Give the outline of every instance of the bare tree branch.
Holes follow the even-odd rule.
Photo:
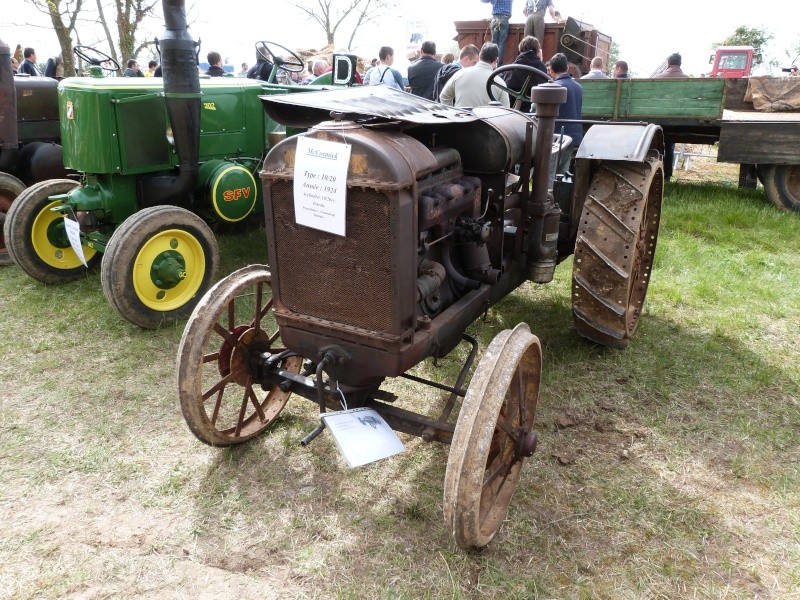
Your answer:
[[[318,24],[324,31],[328,45],[335,45],[335,37],[340,28],[355,20],[349,40],[349,46],[351,46],[358,30],[362,25],[371,21],[380,14],[387,5],[387,0],[316,0],[316,6],[308,3],[287,2],[292,6]]]

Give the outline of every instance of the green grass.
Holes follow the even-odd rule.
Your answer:
[[[580,339],[572,328],[569,293],[571,259],[561,264],[551,285],[525,284],[469,328],[484,349],[498,332],[525,320],[542,341],[544,363],[537,421],[539,451],[527,461],[506,522],[489,548],[477,554],[457,550],[442,520],[442,486],[448,448],[405,437],[407,452],[380,463],[348,470],[327,434],[304,449],[297,442],[315,426],[315,406],[301,399],[291,401],[270,432],[241,447],[224,450],[207,447],[192,437],[180,414],[174,368],[183,325],[146,332],[120,321],[105,301],[97,272],[66,286],[41,286],[14,267],[0,270],[0,381],[4,382],[0,403],[0,597],[19,598],[200,596],[362,598],[787,598],[800,596],[800,292],[800,215],[780,212],[763,201],[763,194],[716,186],[673,183],[667,186],[654,271],[644,314],[633,342],[623,351],[605,349]],[[263,231],[221,237],[222,276],[247,263],[267,262]],[[388,382],[404,408],[429,413],[441,404],[442,392],[396,380]],[[466,353],[462,347],[435,366],[427,361],[414,368],[417,375],[451,383]]]

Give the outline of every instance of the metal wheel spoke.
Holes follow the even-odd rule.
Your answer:
[[[217,394],[217,398],[212,413],[211,419],[211,423],[215,425],[219,414],[219,408],[220,408],[223,395],[223,391],[224,390],[220,389]]]
[[[249,397],[252,404],[261,421],[262,422],[266,421],[266,417],[255,393],[253,390],[252,385],[247,387],[246,393]]]
[[[497,425],[512,441],[517,442],[517,433],[512,425],[509,423],[502,413],[498,416]]]
[[[503,482],[504,482],[514,463],[512,462],[502,460],[498,460],[496,466],[489,476],[484,478],[483,487],[484,492],[491,489],[493,496],[496,495],[496,491],[491,484],[496,480],[499,475],[503,474]],[[503,486],[501,481],[501,485],[496,488],[499,489]]]
[[[206,363],[215,361],[219,359],[220,355],[219,351],[216,351],[211,353],[203,355],[202,363]]]
[[[233,380],[233,373],[229,373],[216,383],[213,387],[208,390],[202,395],[202,399],[205,401],[215,393],[219,392],[221,394],[225,386]]]
[[[233,347],[239,346],[239,340],[233,335],[232,331],[229,331],[222,328],[218,323],[214,325],[213,330],[217,333],[227,342]]]
[[[257,322],[259,324],[266,314],[268,314],[272,310],[273,306],[273,301],[271,297],[270,297],[266,304],[263,308],[257,309],[256,314],[256,318],[253,323],[253,326],[256,326]]]
[[[241,433],[242,427],[244,423],[244,418],[246,413],[246,409],[248,402],[248,389],[244,390],[241,406],[240,408],[236,426],[234,432],[234,437],[239,437]]]

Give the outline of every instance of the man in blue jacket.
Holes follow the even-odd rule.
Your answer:
[[[41,74],[36,66],[36,54],[33,48],[28,47],[24,49],[23,56],[24,54],[24,61],[20,64],[17,72],[20,74],[26,74],[32,76],[41,76]]]
[[[562,151],[560,160],[555,171],[551,168],[551,177],[549,186],[552,190],[552,184],[556,173],[563,173],[568,170],[571,161],[583,138],[583,128],[581,123],[567,122],[582,119],[582,108],[583,90],[579,83],[568,74],[568,60],[565,54],[557,53],[550,59],[550,66],[555,82],[567,89],[567,97],[565,102],[559,106],[559,114],[555,124],[555,133],[563,133],[571,138],[571,144]]]

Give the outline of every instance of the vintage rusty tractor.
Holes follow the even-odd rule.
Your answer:
[[[264,221],[257,174],[271,143],[286,136],[284,128],[267,117],[258,96],[271,93],[286,94],[293,89],[267,81],[239,78],[200,78],[196,67],[198,45],[188,34],[182,0],[165,0],[166,31],[159,41],[162,58],[163,78],[105,78],[102,71],[117,69],[107,56],[83,47],[80,57],[89,65],[89,76],[63,79],[58,86],[58,104],[65,165],[80,173],[80,179],[51,178],[25,190],[10,207],[4,229],[11,259],[31,277],[49,285],[68,282],[83,276],[88,268],[100,264],[103,291],[110,304],[123,318],[141,327],[154,328],[186,317],[205,291],[216,281],[219,259],[217,243],[212,226],[224,225],[233,228]],[[271,42],[258,42],[257,51],[274,59],[273,78],[278,69],[297,71],[305,69],[301,58],[278,59],[291,51]],[[69,220],[78,224],[79,242],[69,240]]]
[[[57,98],[57,81],[50,78],[23,75],[15,76],[12,71],[10,48],[0,40],[0,265],[6,265],[12,262],[7,250],[2,230],[6,215],[15,199],[29,186],[46,179],[67,177],[67,170],[63,167]]]
[[[379,86],[261,98],[270,117],[291,127],[311,127],[307,133],[285,139],[270,150],[262,169],[269,265],[250,265],[221,280],[200,301],[186,325],[176,361],[181,409],[191,431],[205,444],[228,446],[249,440],[275,423],[292,392],[318,404],[320,413],[346,406],[373,408],[395,430],[451,445],[444,481],[444,518],[459,547],[469,548],[486,546],[503,522],[525,458],[533,453],[538,442],[534,424],[542,364],[540,342],[524,322],[498,334],[483,353],[468,386],[464,383],[477,355],[477,342],[464,332],[485,311],[526,282],[551,282],[557,264],[574,253],[571,294],[575,327],[580,334],[605,346],[626,347],[639,322],[652,270],[663,189],[663,139],[658,126],[592,125],[577,153],[574,181],[567,177],[557,183],[558,204],[547,190],[556,114],[567,91],[550,82],[532,90],[536,116],[498,106],[458,110]],[[428,416],[401,409],[382,383],[401,375],[450,393],[440,414]],[[322,142],[349,149],[344,209],[332,208],[326,195],[332,176],[309,171],[308,156],[328,155],[306,149]],[[406,372],[426,358],[444,357],[465,340],[472,348],[454,384],[427,381]],[[344,228],[334,232],[306,223],[306,210],[323,219],[342,210]],[[318,207],[305,202],[306,187],[323,180]],[[323,419],[302,443],[307,444],[323,430]]]

